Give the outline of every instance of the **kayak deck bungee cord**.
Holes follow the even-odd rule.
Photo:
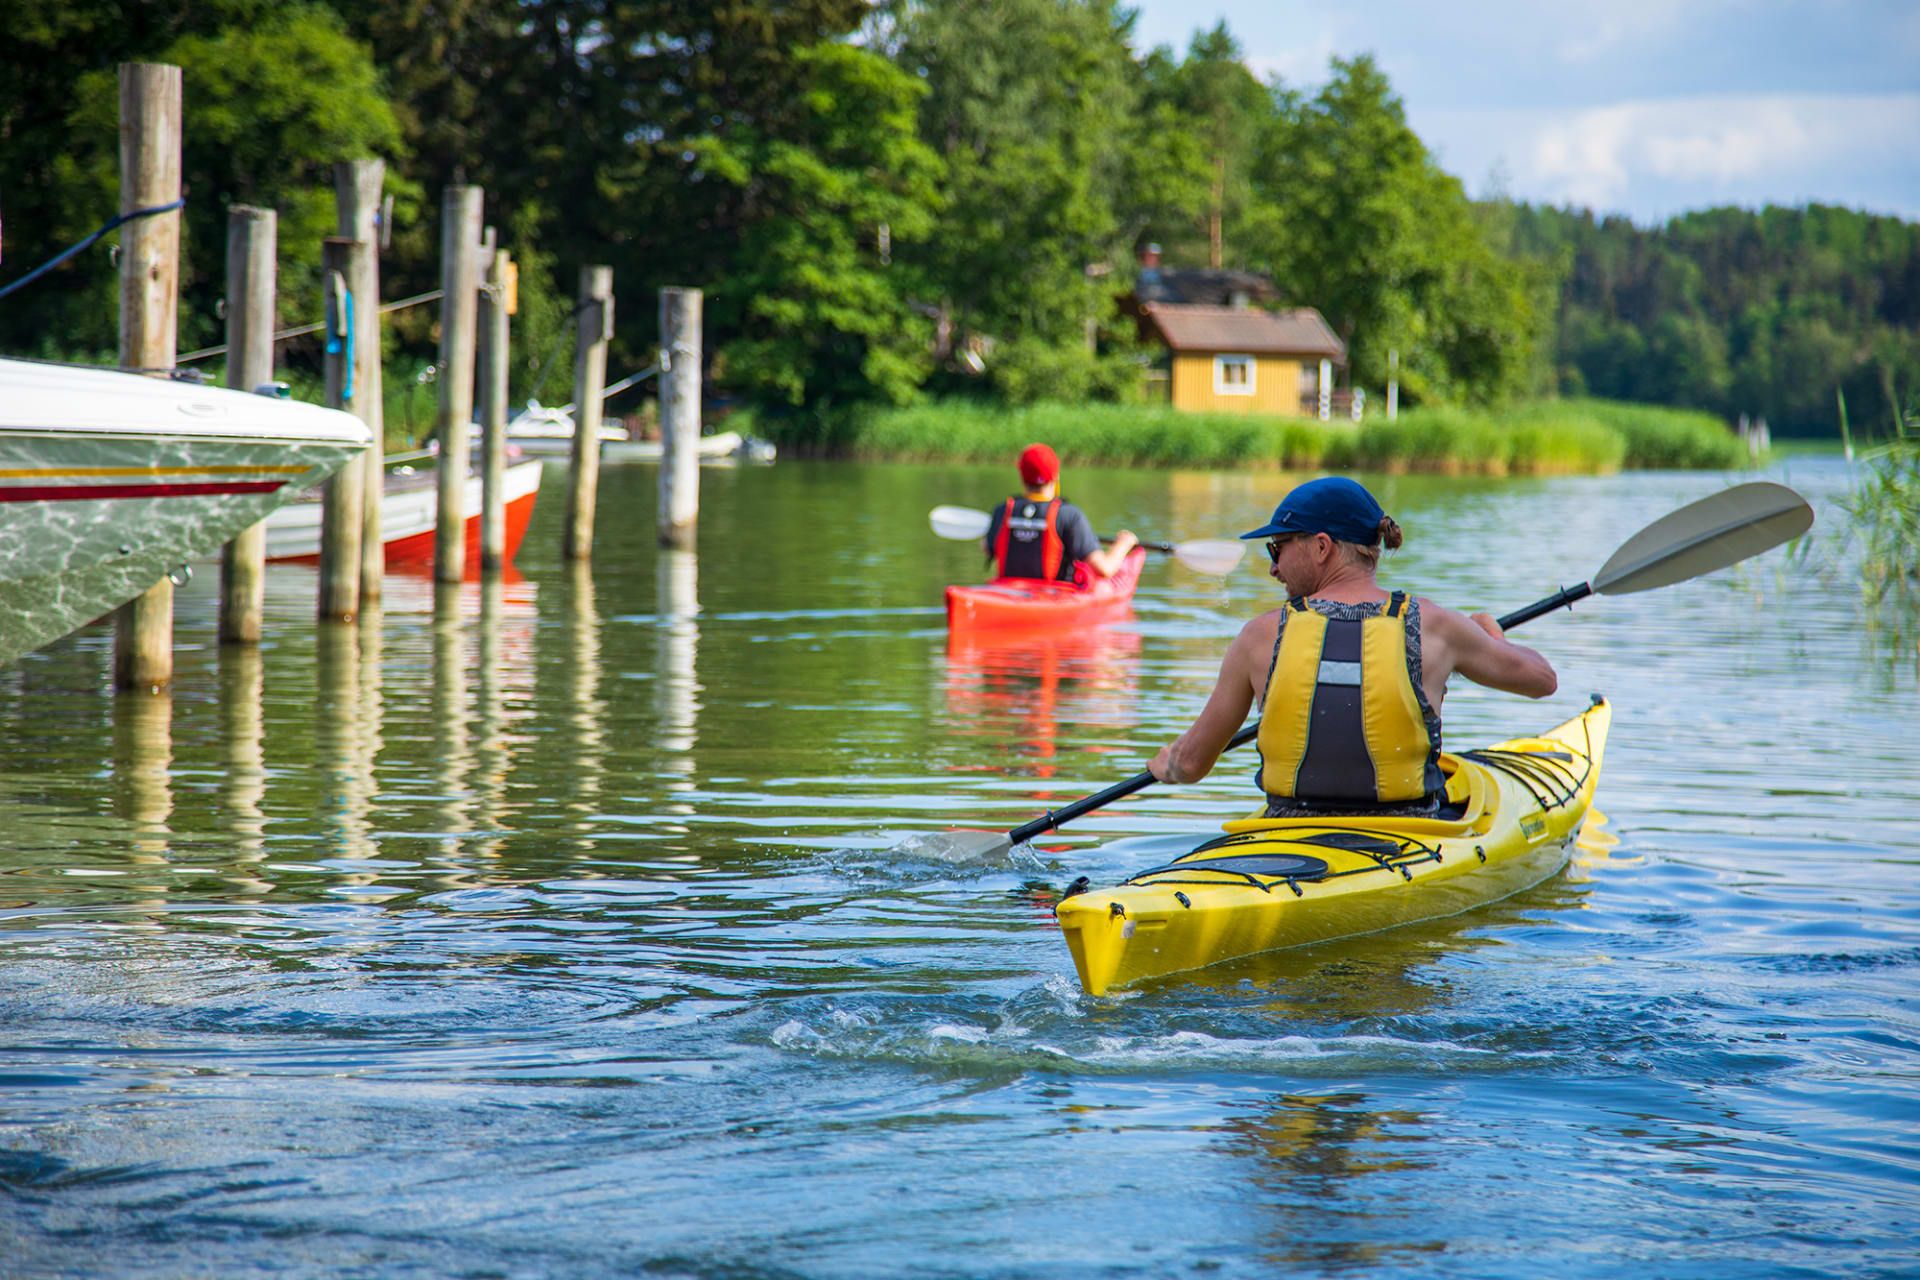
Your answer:
[[[1164,865],[1136,873],[1110,888],[1074,886],[1055,909],[1085,991],[1095,995],[1126,984],[1273,950],[1376,931],[1465,911],[1531,887],[1564,868],[1597,786],[1612,706],[1597,696],[1584,712],[1539,736],[1441,756],[1447,782],[1446,805],[1434,816],[1256,817],[1227,822],[1225,832]]]

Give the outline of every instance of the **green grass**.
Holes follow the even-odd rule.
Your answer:
[[[1582,413],[1624,436],[1627,445],[1623,466],[1638,469],[1729,469],[1750,465],[1751,460],[1744,445],[1720,420],[1704,412],[1633,403],[1591,399],[1574,399],[1558,402],[1570,411]]]
[[[1392,422],[1376,417],[1358,423],[1236,414],[1176,412],[1165,406],[1038,404],[1014,409],[977,401],[949,400],[902,408],[755,424],[794,452],[872,459],[1000,462],[1035,440],[1047,440],[1067,463],[1199,468],[1218,467],[1327,468],[1499,475],[1601,473],[1627,468],[1732,468],[1748,462],[1743,445],[1720,422],[1705,414],[1597,400],[1548,401],[1495,410],[1424,408],[1408,411]]]
[[[1920,591],[1920,432],[1904,431],[1901,437],[1864,458],[1864,472],[1853,492],[1840,502],[1852,520],[1851,534],[1860,541],[1863,585],[1868,597],[1875,600],[1889,594],[1909,595]]]

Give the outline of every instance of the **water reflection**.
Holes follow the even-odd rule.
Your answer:
[[[569,827],[580,835],[577,846],[585,851],[596,847],[590,834],[599,827],[601,794],[606,766],[608,706],[602,692],[602,625],[591,568],[587,561],[568,561],[563,568],[560,608],[561,700],[568,764],[557,777],[569,795],[563,807],[570,817]]]
[[[656,563],[656,600],[659,619],[658,678],[655,683],[659,729],[658,744],[666,773],[665,788],[669,794],[690,792],[695,786],[700,686],[695,665],[700,638],[697,558],[691,551],[662,549]],[[662,812],[689,816],[695,812],[695,806],[683,800],[662,804]],[[662,829],[684,834],[688,829],[685,824],[668,823]]]
[[[533,737],[520,731],[534,713],[532,695],[540,624],[536,586],[510,567],[487,575],[478,582],[478,616],[474,631],[473,668],[475,716],[472,775],[468,785],[474,800],[474,823],[482,835],[475,848],[496,855],[513,823],[510,786],[519,749]]]
[[[1091,718],[1111,720],[1131,714],[1142,637],[1133,630],[1105,628],[1050,632],[995,631],[949,632],[944,686],[955,734],[992,739],[1005,762],[987,766],[993,770],[1049,779],[1055,775],[1062,713],[1076,726]]]
[[[433,769],[440,801],[434,809],[444,853],[456,857],[462,850],[461,836],[469,830],[472,820],[472,796],[467,782],[473,766],[471,743],[473,695],[466,658],[467,625],[462,603],[464,584],[435,582],[433,589],[432,654],[430,712]]]
[[[1354,1185],[1376,1173],[1404,1174],[1433,1167],[1433,1161],[1409,1158],[1397,1152],[1404,1132],[1420,1124],[1421,1116],[1406,1110],[1373,1110],[1359,1092],[1321,1095],[1281,1095],[1260,1112],[1227,1118],[1227,1149],[1254,1162],[1252,1182],[1263,1193],[1259,1201],[1276,1221],[1265,1237],[1265,1259],[1288,1272],[1303,1265],[1324,1269],[1378,1265],[1406,1252],[1444,1250],[1444,1232],[1427,1241],[1382,1242],[1354,1238],[1341,1222],[1351,1210],[1343,1202],[1372,1203],[1378,1193]]]
[[[172,763],[172,694],[163,692],[155,694],[132,693],[114,699],[115,812],[132,827],[130,845],[138,862],[160,862],[168,847],[168,821],[174,806],[170,775]]]
[[[323,786],[319,814],[329,855],[360,860],[378,854],[371,837],[370,810],[375,787],[365,749],[369,719],[365,705],[361,624],[323,622],[317,625],[315,655],[316,702],[314,771]]]
[[[475,672],[477,704],[479,708],[473,784],[478,803],[476,818],[482,831],[497,832],[503,824],[506,781],[512,757],[506,740],[502,682],[504,579],[495,571],[481,579]],[[497,835],[480,840],[478,849],[490,855],[497,853],[501,843]]]
[[[233,857],[239,863],[257,862],[263,857],[265,817],[262,805],[266,789],[263,720],[263,701],[265,694],[265,667],[258,645],[223,645],[219,660],[219,700],[221,779],[220,796],[229,829],[235,839]],[[245,877],[247,891],[265,891],[265,883]]]

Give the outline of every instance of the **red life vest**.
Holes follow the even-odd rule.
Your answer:
[[[1005,502],[993,549],[999,577],[1057,580],[1067,551],[1056,527],[1060,498],[1043,503],[1019,497],[1011,497]]]

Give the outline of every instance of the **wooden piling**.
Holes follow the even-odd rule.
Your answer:
[[[479,254],[484,192],[477,186],[449,186],[444,193],[442,217],[442,273],[441,328],[438,369],[439,404],[435,430],[439,445],[435,550],[435,579],[443,583],[458,583],[465,575],[465,489],[470,453],[469,434],[473,408]]]
[[[376,158],[339,162],[334,167],[338,236],[365,244],[365,252],[355,258],[355,275],[347,281],[355,302],[356,361],[353,380],[360,390],[356,412],[369,426],[372,442],[359,464],[364,471],[360,582],[360,611],[364,622],[366,608],[382,595],[384,556],[380,501],[384,485],[384,439],[379,250],[382,229],[376,224],[382,205],[384,162]]]
[[[182,71],[168,64],[128,63],[119,65],[120,213],[172,203],[181,197]],[[121,365],[141,369],[171,369],[176,357],[178,264],[181,216],[176,210],[131,221],[121,228],[119,358]],[[159,690],[171,683],[173,592],[172,580],[165,578],[116,611],[115,683],[118,688]]]
[[[607,347],[613,331],[613,303],[610,266],[589,266],[581,268],[574,393],[574,428],[562,550],[565,560],[590,559],[594,533]]]
[[[235,205],[229,212],[227,256],[227,386],[251,393],[272,380],[277,277],[277,215],[274,210]],[[261,641],[264,598],[265,525],[262,521],[241,532],[222,549],[218,635],[222,644],[256,645]]]
[[[481,405],[481,458],[482,496],[480,551],[482,571],[495,572],[505,565],[504,475],[506,464],[506,428],[508,404],[510,282],[511,266],[507,252],[496,249],[489,264],[479,303],[480,352],[478,382]]]
[[[322,620],[350,621],[359,613],[365,472],[356,460],[340,468],[323,484],[320,557],[317,615]],[[358,305],[347,284],[358,275],[358,259],[369,250],[365,243],[331,236],[323,241],[321,282],[325,297],[328,350],[325,359],[325,402],[328,407],[358,412],[366,390],[354,380],[359,364],[354,317]]]
[[[659,474],[658,535],[661,546],[691,548],[696,540],[699,499],[698,441],[701,431],[702,290],[690,288],[663,288],[660,295],[659,316],[662,371],[660,378],[660,416],[663,450]]]

